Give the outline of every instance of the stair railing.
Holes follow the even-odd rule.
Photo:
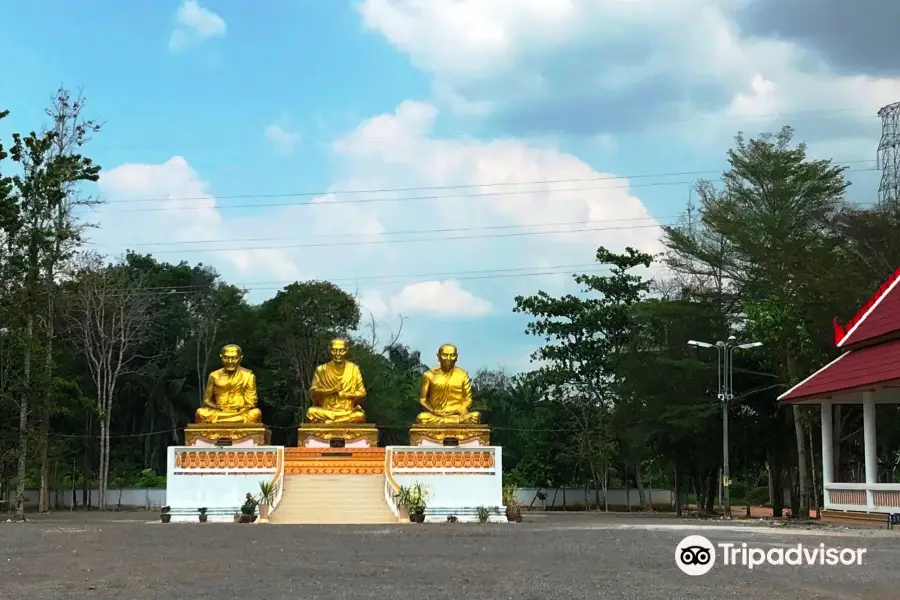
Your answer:
[[[283,495],[285,466],[284,462],[284,447],[278,447],[276,453],[277,458],[276,463],[276,471],[271,480],[274,493],[269,509],[271,514],[281,501]]]
[[[389,508],[396,518],[400,519],[400,512],[396,502],[396,495],[400,488],[398,484],[394,480],[391,472],[392,464],[392,452],[391,448],[385,448],[385,455],[384,476],[385,474],[384,488],[385,500]]]

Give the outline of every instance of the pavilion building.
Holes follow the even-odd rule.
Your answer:
[[[846,513],[900,513],[900,483],[879,483],[878,458],[876,439],[876,405],[900,403],[900,286],[900,268],[891,277],[844,327],[834,320],[835,341],[842,354],[780,396],[779,401],[783,404],[819,405],[821,410],[822,464],[822,485],[824,493],[824,507],[826,516],[854,516]],[[845,483],[835,481],[834,464],[834,405],[862,405],[865,467],[865,483]]]

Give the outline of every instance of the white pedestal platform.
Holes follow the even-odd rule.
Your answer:
[[[461,447],[393,446],[386,449],[387,477],[386,496],[401,486],[412,486],[419,483],[427,487],[430,496],[427,502],[426,522],[445,522],[448,516],[456,516],[459,522],[478,521],[477,514],[479,506],[491,510],[491,522],[506,522],[502,493],[502,448],[497,446]]]
[[[172,521],[198,521],[199,507],[207,508],[208,522],[232,522],[234,514],[239,511],[248,492],[257,497],[260,492],[259,481],[275,482],[283,470],[284,448],[279,446],[234,447],[215,448],[192,446],[174,446],[168,448],[167,485],[166,505],[171,509]]]

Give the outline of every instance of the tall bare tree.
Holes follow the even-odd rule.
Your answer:
[[[84,354],[95,389],[97,411],[100,423],[100,453],[98,503],[100,509],[106,509],[109,472],[110,440],[110,425],[117,385],[122,376],[130,372],[139,347],[148,337],[152,323],[151,292],[146,287],[144,274],[122,265],[105,265],[102,258],[95,254],[85,254],[74,272],[67,304],[68,324],[74,344]]]
[[[43,386],[43,402],[40,408],[41,420],[39,439],[40,476],[39,511],[44,512],[50,509],[49,495],[50,481],[49,439],[51,418],[54,412],[53,387],[54,356],[53,352],[57,318],[54,292],[59,272],[81,243],[84,230],[88,225],[77,218],[73,213],[79,208],[99,204],[96,199],[83,195],[73,181],[65,181],[62,186],[65,195],[57,205],[51,207],[46,217],[50,226],[57,234],[45,255],[43,269],[45,297],[44,314],[41,319],[44,341],[44,366],[46,379],[50,384]],[[44,131],[45,135],[51,135],[53,140],[49,154],[51,158],[71,156],[81,149],[101,127],[99,123],[84,117],[86,101],[81,91],[74,93],[61,86],[51,99],[51,103],[45,112],[50,121]]]

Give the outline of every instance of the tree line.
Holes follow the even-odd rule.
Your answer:
[[[746,502],[769,503],[781,514],[786,490],[796,515],[820,501],[818,412],[778,406],[777,396],[837,355],[830,330],[833,317],[849,318],[900,261],[900,207],[850,202],[845,168],[829,160],[811,158],[788,126],[777,133],[736,139],[720,184],[701,180],[679,223],[663,227],[664,254],[654,257],[630,248],[621,253],[597,249],[598,272],[572,275],[581,292],[557,297],[541,291],[515,299],[515,311],[530,317],[526,333],[540,342],[533,371],[516,375],[485,369],[474,376],[476,407],[492,426],[492,442],[503,446],[506,482],[538,488],[583,487],[586,505],[603,508],[608,487],[637,488],[643,506],[647,486],[675,488],[679,499],[692,494],[701,511],[713,511],[721,465],[722,408],[716,398],[716,357],[688,347],[688,339],[719,341],[731,336],[765,343],[763,349],[735,357],[735,399],[730,408],[734,493]],[[38,488],[40,511],[52,508],[55,489],[71,490],[75,504],[88,505],[90,489],[98,489],[100,508],[109,506],[108,488],[162,485],[167,446],[183,442],[182,430],[200,404],[205,380],[223,343],[239,343],[257,375],[262,408],[276,444],[296,444],[296,428],[309,404],[308,389],[314,367],[327,359],[327,340],[338,335],[354,339],[350,357],[366,374],[368,419],[379,425],[382,444],[403,444],[417,411],[416,394],[424,364],[420,352],[402,343],[402,319],[391,339],[379,339],[376,323],[365,317],[355,297],[327,281],[294,282],[261,304],[250,304],[243,289],[226,282],[207,264],[169,263],[135,251],[115,260],[95,253],[87,243],[92,225],[83,218],[98,200],[84,195],[85,182],[97,181],[101,169],[84,153],[101,124],[86,117],[84,97],[60,88],[48,108],[46,125],[34,132],[0,139],[0,494],[23,519],[25,488]],[[836,419],[835,473],[847,481],[861,473],[860,413],[845,406]],[[893,481],[900,432],[895,418],[879,418],[880,477]],[[666,275],[651,280],[641,273],[656,262]]]

